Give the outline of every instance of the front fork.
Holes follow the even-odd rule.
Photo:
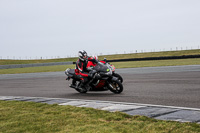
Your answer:
[[[115,81],[119,79],[116,77],[110,77],[108,81],[107,79],[107,86],[108,84],[110,88],[111,86],[112,90],[114,87],[112,85],[112,81]]]

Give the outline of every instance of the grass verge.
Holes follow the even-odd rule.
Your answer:
[[[98,57],[100,58],[98,59],[103,60],[105,56],[108,60],[119,59],[136,58],[154,57],[156,57],[170,56],[174,56],[191,55],[199,55],[200,53],[200,49],[195,49],[197,50],[190,50],[174,51],[157,52],[138,53],[126,54],[104,55]],[[19,64],[26,64],[41,63],[58,62],[62,62],[75,61],[78,59],[76,58],[62,58],[58,59],[53,59],[31,60],[0,60],[0,65],[4,65]]]
[[[118,132],[128,133],[133,132],[173,132],[175,133],[180,132],[184,133],[195,132],[200,132],[200,125],[195,123],[184,123],[165,121],[157,120],[153,119],[143,116],[131,116],[123,113],[117,112],[113,113],[106,111],[97,110],[89,108],[81,108],[70,106],[48,105],[48,104],[28,102],[14,101],[0,101],[0,113],[1,111],[0,120],[0,132],[13,132],[17,133],[26,132],[40,132],[38,133],[46,132],[50,133],[51,132],[60,132],[58,133],[67,132],[85,132],[89,133],[100,132],[104,133],[113,132],[111,133]]]
[[[68,68],[74,69],[75,67],[75,65],[59,65],[55,66],[50,66],[34,67],[19,68],[5,69],[0,69],[0,74],[10,74],[25,73],[30,73],[45,72],[50,72],[63,71],[63,72]]]
[[[141,61],[123,62],[114,62],[111,64],[115,65],[116,68],[128,68],[145,67],[150,67],[165,66],[169,66],[186,65],[200,65],[200,58],[194,58],[192,59],[184,59],[166,60],[161,60],[145,61]],[[33,67],[22,68],[4,69],[0,69],[0,74],[7,74],[24,73],[29,73],[44,72],[48,72],[63,71],[67,68],[75,68],[75,65],[60,65],[56,66],[51,66]]]
[[[153,52],[141,53],[125,54],[110,55],[106,55],[105,57],[109,60],[116,59],[120,59],[135,58],[139,58],[154,57],[159,57],[174,56],[192,55],[199,55],[200,53],[200,49],[196,49],[198,50],[187,50],[177,51],[173,51],[157,52]],[[105,56],[100,56],[101,59],[103,59],[103,57]]]
[[[0,65],[5,65],[20,64],[28,64],[41,63],[45,63],[60,62],[66,62],[75,61],[78,59],[76,58],[63,58],[59,59],[48,59],[34,60],[3,60],[5,59],[1,60],[0,61]]]

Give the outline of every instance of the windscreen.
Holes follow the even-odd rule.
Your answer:
[[[109,68],[104,64],[100,62],[98,62],[96,66],[94,68],[96,71],[101,72],[107,72]]]

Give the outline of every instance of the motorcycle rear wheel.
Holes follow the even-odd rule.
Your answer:
[[[109,90],[114,93],[116,94],[120,94],[123,90],[123,86],[121,82],[118,80],[114,81],[111,81],[108,85]]]

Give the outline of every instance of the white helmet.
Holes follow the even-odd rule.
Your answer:
[[[79,58],[81,61],[85,61],[86,60],[88,56],[87,57],[87,52],[83,50],[80,50],[78,53]]]

